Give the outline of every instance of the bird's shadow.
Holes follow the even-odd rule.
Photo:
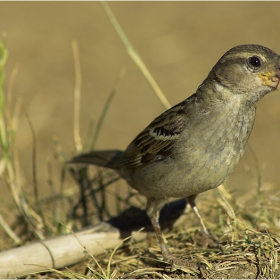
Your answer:
[[[106,222],[119,229],[121,234],[121,238],[125,238],[131,235],[133,231],[139,231],[142,227],[146,231],[153,231],[153,228],[149,218],[146,213],[146,211],[133,206],[130,207],[117,216],[110,219]],[[162,209],[160,213],[160,218],[159,220],[162,230],[172,228],[174,223],[181,215],[184,211],[187,205],[186,199],[180,199],[173,202],[166,204]]]

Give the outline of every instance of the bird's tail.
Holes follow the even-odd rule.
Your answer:
[[[105,150],[103,151],[94,151],[87,153],[78,155],[72,158],[68,163],[81,163],[90,164],[113,169],[117,169],[119,160],[122,156],[123,155],[123,151],[119,150]]]

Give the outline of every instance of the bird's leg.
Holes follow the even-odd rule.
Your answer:
[[[148,215],[150,219],[158,240],[163,257],[165,261],[173,263],[171,262],[174,258],[172,254],[169,251],[165,243],[164,244],[164,239],[159,222],[159,216],[160,210],[163,206],[165,204],[165,200],[158,200],[150,198],[149,198],[147,202],[147,208],[146,206],[147,215]]]
[[[193,195],[186,198],[188,202],[192,208],[199,220],[202,231],[202,236],[199,237],[199,243],[204,247],[218,248],[223,251],[223,247],[215,242],[210,235],[207,229],[199,212],[196,206],[195,201],[196,195]]]
[[[151,222],[156,234],[156,236],[158,240],[163,257],[164,260],[171,263],[174,258],[173,256],[168,249],[165,243],[164,244],[164,239],[163,234],[160,227],[159,220],[159,211],[158,211],[150,218],[151,220]]]
[[[197,195],[192,195],[186,198],[186,199],[192,208],[199,220],[200,224],[201,227],[203,231],[206,235],[210,236],[208,231],[199,212],[196,206],[195,201]]]
[[[171,264],[172,267],[174,265],[186,267],[191,267],[195,265],[193,262],[179,258],[175,257],[168,249],[165,243],[164,244],[164,239],[159,222],[159,216],[160,210],[164,205],[167,202],[163,199],[160,199],[148,198],[146,210],[147,214],[149,217],[157,237],[163,257],[164,261],[165,261]]]

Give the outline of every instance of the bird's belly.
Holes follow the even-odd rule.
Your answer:
[[[139,191],[143,195],[147,197],[163,198],[164,197],[186,197],[194,194],[198,194],[217,187],[226,180],[228,176],[232,173],[244,151],[245,144],[235,148],[230,142],[223,145],[218,148],[204,147],[200,149],[192,149],[187,147],[179,152],[179,154],[160,162],[155,162],[148,165],[137,168],[127,176],[123,176],[131,186]]]

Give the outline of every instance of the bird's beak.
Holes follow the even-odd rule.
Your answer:
[[[271,87],[278,90],[280,89],[280,70],[278,69],[279,70],[274,71],[276,70],[269,71],[265,73],[262,73],[259,75],[262,80],[263,80],[263,84]]]

